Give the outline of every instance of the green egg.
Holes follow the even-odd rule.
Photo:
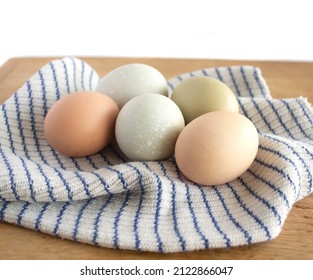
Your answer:
[[[171,98],[179,107],[184,117],[186,124],[190,122],[201,115],[214,111],[226,111],[239,112],[239,105],[235,95],[228,86],[219,80],[211,77],[200,76],[198,77],[191,77],[184,80],[177,85],[172,94]]]

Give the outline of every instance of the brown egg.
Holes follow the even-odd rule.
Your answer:
[[[114,129],[115,123],[119,110],[116,103],[109,97],[97,92],[92,92],[85,91],[81,92],[77,92],[64,96],[53,105],[46,116],[44,124],[44,131],[47,142],[56,150],[60,153],[64,155],[76,157],[81,157],[94,154],[102,149],[110,142],[114,135]]]
[[[259,143],[257,130],[254,125],[249,119],[238,113],[226,111],[215,111],[203,115],[195,119],[186,126],[182,131],[177,140],[175,148],[175,156],[177,164],[180,170],[188,179],[199,184],[206,185],[217,185],[229,182],[241,175],[248,169],[254,160],[257,152]]]

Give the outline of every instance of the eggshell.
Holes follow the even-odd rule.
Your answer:
[[[248,169],[254,160],[257,153],[259,140],[257,131],[253,123],[247,118],[239,113],[224,111],[215,111],[203,115],[195,119],[186,126],[178,137],[175,148],[175,156],[177,164],[181,172],[190,180],[199,184],[206,185],[217,185],[229,182],[241,175]]]
[[[160,94],[166,96],[168,95],[168,89],[167,82],[163,75],[159,71],[153,67],[149,65],[137,63],[123,65],[117,68],[105,75],[99,82],[95,90],[105,94],[110,97],[118,104],[119,108],[121,108],[132,98],[138,95],[149,93],[153,93]]]
[[[212,77],[200,76],[191,77],[184,80],[177,85],[174,90],[171,97],[181,110],[184,116],[186,124],[201,115],[210,112],[220,110],[239,112],[239,106],[236,97],[230,88],[225,84],[219,80]]]
[[[174,154],[174,149],[176,140],[179,134],[184,127],[184,119],[181,112],[175,103],[167,97],[156,94],[144,94],[131,99],[121,110],[116,121],[115,135],[118,144],[123,153],[130,159],[139,161],[144,160],[163,160],[168,158]]]
[[[44,124],[44,131],[47,142],[56,150],[60,153],[68,156],[81,157],[93,154],[104,148],[111,140],[114,135],[114,126],[119,110],[115,102],[110,98],[99,92],[77,92],[64,96],[55,103],[48,112]]]

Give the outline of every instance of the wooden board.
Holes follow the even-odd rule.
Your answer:
[[[313,259],[313,194],[294,205],[283,227],[281,234],[274,240],[249,246],[243,246],[234,248],[197,251],[182,253],[164,254],[108,249],[57,238],[52,236],[2,222],[0,222],[0,259],[155,259],[271,259]],[[313,63],[293,62],[239,61],[191,59],[129,58],[83,57],[81,58],[91,65],[101,76],[120,65],[135,62],[150,64],[160,70],[167,79],[182,73],[209,67],[240,65],[253,65],[259,67],[274,98],[286,98],[304,96],[308,98],[309,102],[313,103]],[[13,58],[6,62],[0,69],[0,104],[8,98],[29,78],[39,69],[54,58],[49,57],[45,58]]]

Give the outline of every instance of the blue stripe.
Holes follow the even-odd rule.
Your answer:
[[[109,194],[112,194],[108,187],[107,183],[106,183],[105,179],[95,172],[91,171],[93,172],[89,172],[94,175],[98,178],[101,183],[101,184],[106,192]]]
[[[45,117],[46,116],[48,111],[47,104],[47,94],[45,85],[43,75],[40,69],[39,72],[38,72],[41,83],[42,96],[43,108],[43,114],[44,112],[43,116]]]
[[[253,102],[254,95],[249,85],[245,72],[243,67],[241,65],[240,70],[240,72],[242,76],[244,83],[248,91],[250,98],[251,96],[251,98]]]
[[[202,69],[202,74],[205,76],[209,76],[205,69]]]
[[[122,173],[119,171],[110,166],[106,168],[106,169],[111,171],[115,173],[118,177],[118,178],[122,184],[123,188],[126,190],[128,190],[128,187],[126,182],[124,178]]]
[[[14,101],[16,109],[16,113],[18,125],[19,134],[21,138],[23,147],[23,150],[27,158],[29,158],[28,150],[26,144],[25,137],[23,131],[23,127],[21,123],[20,106],[18,100],[18,94],[14,95]]]
[[[78,171],[84,172],[83,171],[81,167],[80,167],[78,163],[74,157],[69,157],[74,164],[77,169],[77,170],[79,170],[74,172],[74,173],[80,181],[82,184],[84,190],[86,194],[89,198],[93,198],[93,195],[90,193],[88,184],[87,183],[84,178],[83,178]]]
[[[308,109],[304,107],[302,103],[301,105],[301,103],[298,98],[294,100],[298,103],[298,104],[302,110],[303,113],[306,117],[310,123],[312,126],[313,124],[312,116],[308,114],[307,110]]]
[[[294,136],[286,126],[284,122],[282,121],[281,117],[276,110],[273,105],[269,100],[268,102],[270,106],[271,106],[277,117],[280,122],[280,123],[288,134],[289,137],[298,141],[298,139],[294,137]],[[286,107],[287,105],[287,109],[289,108],[291,115],[295,121],[298,126],[297,122],[297,121],[292,111],[287,103],[284,103],[287,101],[283,100],[279,100],[281,104],[282,102]],[[305,134],[305,133],[302,128],[303,127],[299,127],[298,125],[300,132],[301,130],[302,129],[302,133]],[[311,140],[311,138],[306,136],[307,138]]]
[[[312,174],[309,170],[311,169],[308,167],[308,193],[309,195],[313,187],[312,181],[313,177],[312,179]],[[310,155],[312,160],[313,158],[313,153],[308,150],[305,146],[300,145],[300,146],[304,151],[305,149],[306,154]]]
[[[113,227],[114,234],[113,239],[113,245],[115,248],[119,248],[119,244],[118,229],[121,216],[124,210],[127,205],[130,195],[130,190],[129,192],[128,186],[124,178],[122,173],[114,168],[108,167],[109,170],[111,170],[117,174],[122,183],[123,188],[126,192],[125,198],[122,205],[118,211],[115,217]]]
[[[218,68],[215,68],[215,71],[219,80],[223,82],[224,82],[222,77]]]
[[[241,93],[239,88],[235,79],[231,68],[229,67],[227,68],[231,77],[231,79],[235,87],[237,96],[238,96],[237,100],[244,115],[248,118],[248,113],[244,107],[244,106],[241,101]],[[257,131],[259,131],[258,129],[257,127]]]
[[[74,227],[73,236],[72,235],[73,240],[77,241],[77,237],[80,224],[80,222],[85,210],[89,205],[92,200],[93,199],[88,199],[83,205],[79,211],[76,219]]]
[[[86,156],[85,159],[87,159],[87,160],[90,165],[94,170],[98,170],[99,169],[95,164],[92,159],[92,157],[88,156]]]
[[[237,85],[230,68],[228,66],[229,73],[230,71],[232,81],[235,86],[237,92],[237,96],[240,95],[238,86]],[[247,117],[247,113],[240,99],[241,98],[236,97],[237,102],[238,100],[239,106],[240,106],[242,110],[244,115]],[[215,70],[220,81],[224,82],[226,84],[219,70],[217,69],[219,68],[215,68]]]
[[[289,137],[293,139],[297,140],[290,132],[288,128],[287,128],[285,124],[282,120],[281,117],[278,112],[275,108],[273,104],[270,100],[266,99],[267,103],[269,104],[273,111],[276,115],[276,116],[280,123],[283,127],[286,132],[287,132]],[[282,102],[284,101],[280,100],[281,103],[284,103]],[[292,113],[291,113],[292,115],[294,114]]]
[[[9,140],[10,145],[10,149],[11,149],[13,153],[15,153],[15,149],[14,144],[12,137],[12,133],[10,127],[9,120],[7,114],[6,105],[5,103],[1,105],[4,118],[6,127],[7,129]],[[15,94],[16,96],[16,93]]]
[[[38,153],[39,153],[41,159],[45,164],[46,162],[46,160],[45,160],[39,145],[38,139],[36,131],[34,114],[33,107],[33,99],[31,86],[29,81],[26,82],[27,87],[29,102],[30,114],[31,126],[33,134],[33,138],[35,139],[35,145]],[[37,162],[36,165],[42,175],[45,179],[46,184],[48,193],[50,198],[52,201],[56,201],[56,199],[53,193],[53,191],[49,180],[43,171],[43,170],[39,164]]]
[[[139,237],[139,233],[138,228],[139,221],[141,214],[142,207],[145,193],[145,190],[143,186],[142,179],[142,175],[139,170],[139,169],[129,164],[129,166],[133,167],[138,176],[140,191],[141,191],[140,196],[139,204],[138,205],[135,216],[133,228],[135,237],[135,248],[138,250],[140,250],[141,241]]]
[[[313,187],[313,184],[310,184],[311,181],[312,183],[312,177],[311,172],[309,176],[308,175],[309,179],[308,192],[309,195]],[[305,150],[306,153],[311,156],[311,159],[313,159],[313,153],[308,150],[305,146],[300,145],[300,147],[304,150]]]
[[[124,163],[129,162],[124,158],[124,154],[122,154],[114,148],[112,144],[110,144],[109,147],[113,152],[116,156],[116,157],[122,161],[122,163]]]
[[[294,183],[291,179],[289,175],[287,174],[282,170],[275,166],[271,164],[266,163],[261,160],[257,158],[256,157],[255,162],[256,162],[270,169],[271,169],[277,173],[278,173],[283,176],[283,177],[289,181],[290,185],[292,185],[292,186],[294,190],[295,196],[296,194],[296,187]]]
[[[312,138],[308,136],[302,127],[298,120],[298,119],[293,112],[290,107],[287,101],[286,103],[286,100],[282,99],[281,99],[281,102],[286,106],[288,111],[292,117],[292,118],[295,122],[297,126],[303,135],[307,138],[311,140],[312,140]]]
[[[81,86],[84,91],[85,89],[84,80],[85,68],[85,64],[82,60],[81,63],[81,68],[82,66],[81,73]]]
[[[64,203],[64,204],[61,209],[57,217],[57,220],[55,226],[53,230],[53,233],[55,236],[59,236],[58,231],[60,226],[62,222],[63,217],[66,210],[71,203],[71,202],[67,201],[69,202]]]
[[[164,251],[163,244],[159,231],[159,225],[160,213],[162,197],[163,190],[162,189],[162,183],[158,175],[152,171],[150,167],[147,163],[148,162],[141,162],[149,171],[153,173],[157,180],[157,194],[156,209],[154,219],[154,232],[157,240],[158,246],[158,250],[159,252],[163,252]]]
[[[21,225],[22,220],[26,211],[28,208],[30,204],[29,202],[25,202],[21,210],[17,216],[17,225]]]
[[[104,189],[108,194],[112,194],[108,187],[108,185],[104,178],[94,171],[90,171],[90,173],[97,177],[97,178],[101,183]],[[91,166],[95,169],[93,170],[98,170],[97,166],[95,164],[90,156],[87,156],[86,158]]]
[[[244,69],[243,67],[240,67],[240,71],[242,75],[245,85],[248,90],[250,97],[251,95],[251,100],[254,105],[255,108],[265,124],[270,131],[274,134],[276,134],[270,123],[267,120],[263,113],[260,109],[256,101],[255,101],[253,93],[249,85],[247,78],[245,74]]]
[[[236,227],[237,228],[241,231],[246,239],[248,244],[251,244],[252,242],[252,238],[248,231],[245,229],[243,227],[232,215],[230,211],[227,207],[224,199],[219,190],[215,187],[213,189],[217,195],[226,213],[230,220]]]
[[[205,235],[200,228],[199,224],[198,223],[196,215],[192,205],[191,195],[190,193],[190,189],[189,185],[185,183],[186,191],[187,202],[189,210],[191,214],[195,230],[196,230],[198,234],[201,238],[203,240],[204,246],[207,249],[209,246],[209,241],[207,237]]]
[[[267,207],[274,215],[278,220],[280,226],[282,224],[282,220],[280,215],[278,212],[276,207],[270,204],[270,202],[263,197],[262,197],[252,190],[247,184],[241,177],[237,177],[238,181],[244,186],[247,191],[259,201]]]
[[[234,76],[233,72],[231,67],[227,67],[229,73],[231,77],[231,79],[234,85],[237,95],[238,96],[240,97],[241,96],[241,92],[235,79]]]
[[[50,62],[49,64],[52,71],[55,88],[57,101],[58,100],[60,99],[60,93],[59,89],[58,82],[56,75],[55,69],[53,63]]]
[[[21,161],[25,172],[27,177],[28,183],[28,184],[30,191],[31,199],[35,202],[37,201],[35,197],[35,193],[33,187],[33,180],[32,180],[29,172],[25,162],[23,158],[21,157],[18,158],[21,160]]]
[[[65,77],[67,92],[69,94],[71,92],[69,83],[68,72],[66,64],[64,60],[61,60],[63,65]]]
[[[40,226],[41,220],[45,212],[50,204],[49,202],[47,203],[45,203],[40,211],[38,216],[36,220],[34,229],[37,230],[39,230]]]
[[[90,171],[89,173],[94,175],[101,183],[105,191],[109,194],[111,194],[111,193],[108,187],[107,183],[103,177],[102,177],[94,171]],[[93,162],[91,157],[90,156],[86,156],[88,157],[85,157],[90,165],[95,169],[93,170],[98,170],[98,169],[94,162]],[[79,167],[77,163],[76,163],[79,169],[80,170],[82,169]]]
[[[261,91],[262,96],[265,98],[267,98],[267,93],[266,95],[263,87],[261,84],[258,73],[257,74],[257,69],[258,68],[254,67],[253,75],[256,81],[258,86]]]
[[[78,178],[81,182],[84,190],[86,194],[89,198],[93,198],[93,195],[90,193],[88,184],[86,182],[82,176],[81,176],[79,172],[75,171],[74,173]]]
[[[203,187],[199,186],[198,187],[201,193],[203,201],[205,205],[206,209],[213,224],[215,228],[222,236],[225,241],[226,246],[229,247],[231,246],[231,241],[227,235],[220,227],[212,212],[210,205],[208,201],[205,193],[203,189]]]
[[[92,241],[95,245],[99,245],[97,239],[98,239],[99,229],[99,225],[101,217],[110,203],[113,197],[113,196],[111,193],[108,197],[108,198],[101,208],[100,210],[99,210],[94,223],[94,229]]]
[[[247,97],[240,97],[236,100],[238,100],[240,107],[244,115],[245,116],[253,122],[253,118],[251,117],[250,116],[248,112],[250,109],[248,109],[248,111],[245,108],[245,103],[244,105],[241,101],[241,99],[245,99]],[[255,123],[255,127],[259,135],[261,132],[261,131]],[[265,120],[261,118],[264,123],[265,121]],[[256,106],[255,104],[254,106]]]
[[[50,179],[48,179],[48,178],[43,171],[43,170],[40,164],[36,163],[36,165],[41,175],[44,177],[47,189],[48,194],[50,199],[54,202],[56,201],[56,199],[53,193],[52,187],[51,187],[50,183]]]
[[[73,65],[74,70],[73,68],[74,82],[75,93],[76,91],[77,93],[77,87],[76,72],[76,64],[74,59],[72,58],[71,58]]]
[[[168,81],[167,83],[171,90],[174,90],[174,86]]]
[[[51,167],[55,170],[62,181],[62,182],[65,187],[67,192],[67,196],[70,201],[74,200],[73,199],[72,189],[70,187],[68,183],[58,169],[54,167]]]
[[[28,158],[28,151],[26,146],[25,139],[23,132],[23,129],[21,125],[21,121],[19,107],[18,99],[17,94],[14,95],[14,99],[17,115],[18,127],[20,136],[22,140],[23,148],[25,154]],[[25,162],[22,157],[18,157],[21,161],[25,172],[28,180],[31,196],[32,200],[35,201],[37,201],[36,200],[33,189],[31,177],[28,170],[26,165]]]
[[[184,251],[186,251],[186,242],[180,232],[178,225],[178,221],[176,213],[177,212],[176,199],[176,186],[173,180],[168,176],[167,171],[162,162],[158,162],[159,166],[160,165],[164,175],[170,181],[172,189],[171,199],[172,207],[172,211],[173,225],[175,233],[178,238],[181,248]]]
[[[300,174],[298,168],[295,163],[288,158],[284,155],[278,151],[267,148],[261,145],[259,145],[259,149],[269,152],[277,156],[281,159],[283,159],[288,162],[292,164],[293,165],[296,172],[297,172],[298,179],[299,185],[301,182]],[[297,194],[296,185],[294,184],[293,183],[294,188],[294,192],[296,196]],[[290,176],[287,173],[288,177]],[[299,193],[298,194],[299,196]]]
[[[275,114],[279,122],[287,133],[290,138],[295,139],[293,135],[291,134],[289,130],[286,126],[284,122],[282,121],[281,117],[278,112],[274,106],[273,102],[271,100],[267,99],[265,99],[267,103],[268,103],[272,110]]]
[[[113,166],[113,164],[108,158],[105,151],[103,150],[99,152],[99,154],[101,157],[101,159],[103,159],[105,166],[101,166],[103,167],[106,167],[107,165],[109,166]]]
[[[284,192],[283,192],[277,187],[269,181],[260,176],[255,173],[250,169],[248,169],[247,172],[248,172],[261,182],[269,187],[279,194],[279,196],[283,199],[286,204],[286,205],[288,208],[289,211],[291,207],[290,205],[287,197],[286,196]]]
[[[107,165],[105,167],[109,166],[113,166],[114,165],[111,161],[108,156],[107,157],[103,151],[101,154],[101,158],[105,161],[103,162]]]
[[[310,171],[309,167],[303,159],[297,152],[293,147],[286,142],[278,139],[278,138],[269,137],[268,135],[262,135],[265,137],[276,142],[281,143],[288,147],[291,151],[292,149],[292,153],[297,156],[297,158],[301,161],[304,166],[306,170],[309,186],[313,185],[312,184],[312,175]],[[294,163],[294,168],[295,168],[298,174],[300,181],[300,176],[299,172],[297,168]],[[302,144],[301,146],[300,144],[301,148],[303,148]],[[312,157],[312,154],[311,155]],[[299,193],[300,195],[300,192]]]
[[[198,234],[201,238],[204,244],[204,247],[207,248],[209,247],[209,241],[208,239],[202,231],[198,223],[196,215],[193,208],[192,203],[190,191],[190,188],[188,184],[184,182],[184,181],[182,178],[179,170],[177,164],[175,164],[176,172],[178,179],[183,183],[184,183],[186,190],[186,195],[188,207],[190,212],[193,223],[194,228]]]
[[[0,145],[0,152],[5,164],[5,165],[9,172],[10,183],[10,187],[13,193],[16,200],[20,200],[20,198],[18,194],[17,195],[16,185],[14,181],[14,176],[13,169],[12,169],[4,152],[3,151],[2,147]]]
[[[297,176],[300,184],[301,179],[301,176],[297,165],[289,158],[282,153],[280,151],[269,148],[264,146],[260,144],[259,145],[259,149],[269,152],[279,157],[279,158],[283,159],[293,165],[294,168],[297,173]],[[276,141],[272,138],[270,138],[270,139]],[[287,146],[289,149],[291,148]],[[278,140],[277,142],[279,142]]]
[[[5,201],[1,202],[3,203],[3,205],[1,209],[0,210],[0,220],[3,220],[5,215],[5,211],[7,208],[9,204],[9,202]]]
[[[238,194],[237,194],[232,186],[229,185],[231,184],[226,184],[232,192],[241,208],[249,215],[253,218],[258,225],[264,230],[268,241],[269,240],[271,239],[271,235],[267,226],[265,226],[261,219],[256,216],[243,202]]]

